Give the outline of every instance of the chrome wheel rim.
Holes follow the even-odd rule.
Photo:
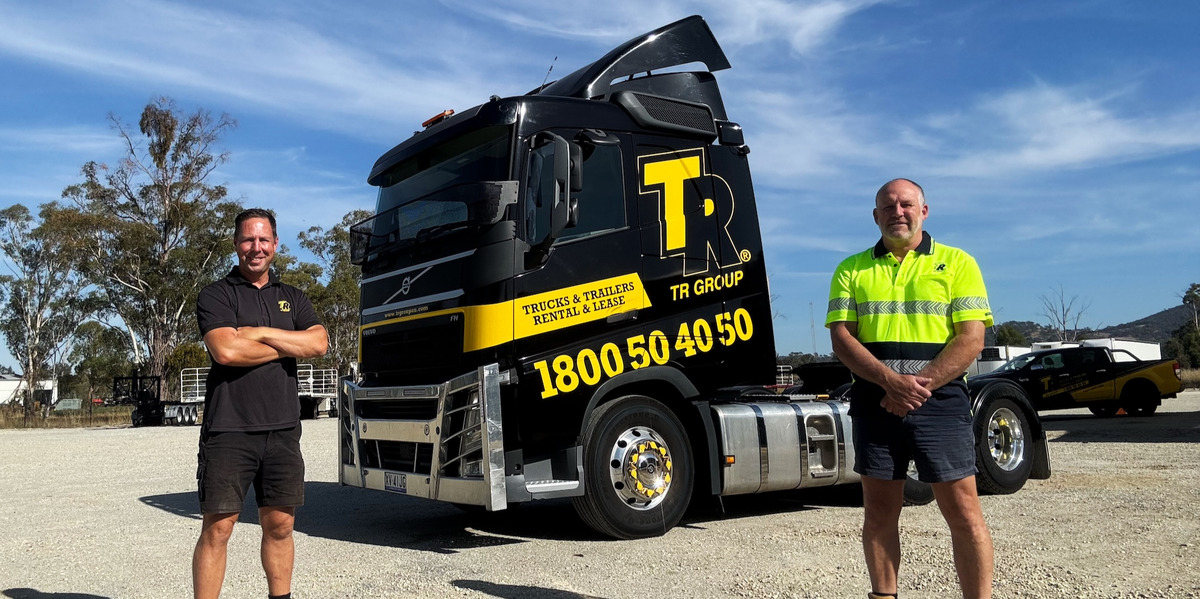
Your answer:
[[[1005,408],[1001,408],[992,413],[987,430],[988,440],[991,456],[996,465],[1007,472],[1017,469],[1024,461],[1025,453],[1026,433],[1020,420],[1012,410]]]
[[[652,429],[645,427],[631,427],[618,436],[612,447],[609,463],[610,477],[613,489],[623,503],[634,509],[647,510],[658,506],[665,498],[671,487],[673,461],[670,448],[662,436]]]

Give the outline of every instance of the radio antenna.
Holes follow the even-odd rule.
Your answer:
[[[547,71],[546,75],[541,86],[539,87],[539,91],[545,88],[550,74],[557,59],[556,55]]]

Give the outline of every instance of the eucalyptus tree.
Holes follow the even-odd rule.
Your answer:
[[[125,329],[134,360],[148,374],[164,374],[167,358],[178,344],[196,339],[194,307],[199,288],[227,273],[233,255],[231,222],[241,206],[228,200],[226,187],[208,182],[215,169],[228,160],[228,154],[214,149],[224,135],[237,124],[227,113],[215,118],[203,108],[185,116],[170,98],[157,98],[145,107],[135,131],[111,113],[108,117],[123,147],[122,156],[112,164],[92,160],[82,166],[83,181],[63,190],[66,205],[58,206],[52,220],[62,229],[76,231],[87,252],[81,268],[101,295],[107,319]]]
[[[329,334],[329,351],[324,362],[346,375],[352,363],[356,361],[359,323],[359,300],[360,268],[351,263],[349,227],[369,217],[373,213],[365,210],[355,210],[344,215],[339,223],[327,229],[316,225],[298,234],[300,246],[316,255],[319,265],[302,263],[289,282],[305,289]]]
[[[4,335],[8,349],[22,369],[23,385],[22,401],[26,419],[32,416],[41,382],[51,375],[55,364],[59,363],[77,328],[90,308],[85,293],[87,282],[78,268],[77,246],[73,237],[62,234],[44,222],[38,223],[24,205],[16,204],[0,210],[0,251],[4,256],[9,274],[0,275],[0,288],[3,292],[3,301],[0,313],[0,330]]]

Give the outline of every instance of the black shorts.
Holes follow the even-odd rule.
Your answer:
[[[241,513],[248,487],[253,483],[257,505],[261,507],[297,507],[304,503],[304,463],[300,448],[301,426],[289,429],[258,432],[203,432],[200,438],[197,475],[199,500],[202,514]]]
[[[901,480],[906,478],[910,460],[915,463],[920,481],[931,483],[956,481],[976,474],[974,434],[971,415],[925,415],[912,413],[903,418],[888,415],[876,417],[860,416],[853,417],[855,460],[854,470],[861,475],[884,480]]]

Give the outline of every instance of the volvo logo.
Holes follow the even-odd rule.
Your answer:
[[[419,278],[432,269],[432,266],[426,268],[419,273],[415,275],[406,276],[403,280],[399,290],[390,297],[384,302],[386,304],[392,302],[397,296],[402,295],[407,296],[411,290],[412,286]]]

